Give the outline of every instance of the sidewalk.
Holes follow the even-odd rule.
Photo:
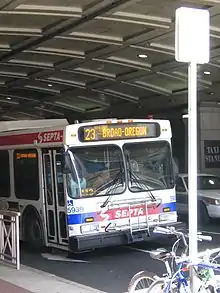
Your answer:
[[[20,271],[19,271],[4,264],[0,264],[0,293],[46,293],[44,292],[62,293],[107,293],[102,291],[98,290],[73,282],[67,280],[48,273],[31,268],[30,267],[22,266],[21,267]]]
[[[31,292],[26,290],[22,288],[9,283],[4,281],[0,279],[0,293],[31,293]]]

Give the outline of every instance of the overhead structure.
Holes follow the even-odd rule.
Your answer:
[[[78,119],[90,119],[113,115],[113,117],[128,116],[133,112],[142,109],[147,115],[156,109],[173,108],[187,104],[187,64],[177,64],[174,57],[175,11],[178,7],[183,6],[208,9],[211,16],[211,63],[199,66],[198,87],[200,92],[199,99],[203,101],[218,101],[220,66],[220,6],[217,1],[209,0],[205,1],[197,0],[180,1],[168,0],[73,0],[47,0],[16,0],[12,1],[0,0],[0,120],[42,119],[50,117]]]
[[[39,128],[58,127],[63,127],[69,125],[68,121],[65,119],[42,119],[38,120],[34,120],[8,121],[1,121],[0,124],[0,133],[2,132],[6,132],[23,130],[27,130]]]

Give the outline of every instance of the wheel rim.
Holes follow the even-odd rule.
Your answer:
[[[147,292],[147,290],[153,282],[154,280],[150,278],[144,277],[142,277],[142,278],[135,281],[134,284],[132,292],[136,292],[143,293]]]

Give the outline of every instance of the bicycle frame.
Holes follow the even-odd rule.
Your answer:
[[[183,270],[183,266],[187,264],[187,268],[192,267],[201,267],[211,271],[211,273],[208,278],[205,279],[197,274],[197,277],[199,281],[198,288],[198,293],[201,288],[206,289],[211,285],[215,292],[217,292],[217,282],[214,281],[214,275],[215,277],[214,271],[220,271],[220,265],[211,263],[210,258],[211,255],[218,252],[219,257],[220,255],[220,248],[216,249],[208,250],[204,252],[198,254],[198,263],[192,263],[189,258],[190,257],[186,255],[188,248],[187,242],[186,242],[184,233],[176,231],[175,228],[155,228],[155,233],[166,234],[171,234],[176,235],[178,239],[173,245],[172,249],[171,258],[175,263],[178,269],[174,271],[173,268],[170,268],[168,260],[164,261],[168,275],[156,280],[149,288],[149,290],[155,286],[157,282],[161,282],[164,284],[164,288],[162,289],[164,293],[169,293],[172,286],[177,286],[178,289],[184,289],[184,293],[190,293],[190,288],[188,279],[185,275]],[[184,245],[185,249],[184,253],[180,258],[176,256],[176,252],[174,248],[182,238]],[[200,234],[198,234],[198,240],[201,241],[206,240],[211,241],[213,237]],[[210,279],[212,281],[209,283]]]
[[[182,262],[178,267],[178,269],[172,277],[168,276],[169,277],[164,278],[166,285],[163,291],[165,293],[169,293],[170,291],[170,289],[174,281],[178,283],[178,285],[180,285],[182,284],[184,289],[186,293],[189,292],[188,288],[189,286],[186,278],[182,270],[182,264],[183,266]]]
[[[183,283],[185,287],[189,287],[188,283],[183,273],[182,272],[182,265],[184,264],[188,266],[188,268],[191,267],[203,268],[207,269],[211,271],[211,278],[215,277],[214,276],[214,271],[220,271],[220,266],[219,264],[207,263],[203,261],[198,263],[192,263],[184,261],[185,262],[179,263],[179,267],[177,272],[178,276],[183,276],[183,279],[180,278],[176,281]],[[215,291],[213,292],[216,292],[215,283],[214,285],[213,280],[212,278],[210,284],[209,283],[209,279],[207,283],[203,281],[204,285],[207,287],[210,285],[214,288]],[[173,278],[170,281],[172,285],[173,279]],[[167,293],[168,293],[168,291],[164,291]],[[175,279],[175,274],[174,277]],[[184,291],[187,292],[189,291]]]
[[[189,284],[186,277],[183,272],[183,265],[187,265],[189,267],[200,267],[212,270],[219,271],[220,271],[220,265],[218,264],[208,263],[208,264],[204,262],[194,263],[192,263],[188,261],[182,261],[184,262],[179,262],[177,271],[175,273],[171,278],[171,275],[170,274],[166,277],[163,278],[165,284],[166,284],[164,289],[163,290],[164,293],[169,293],[171,287],[174,282],[177,282],[178,284],[183,286],[185,292],[188,293],[190,292],[190,289]],[[165,265],[167,268],[166,262]],[[214,283],[210,284],[213,285],[213,284]],[[153,288],[153,283],[152,286]]]

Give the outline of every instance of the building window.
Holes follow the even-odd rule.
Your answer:
[[[0,197],[9,197],[10,195],[10,173],[9,156],[9,152],[6,150],[1,150],[0,153],[0,160],[1,164],[0,173]]]
[[[14,175],[15,193],[16,197],[21,199],[32,200],[38,200],[39,198],[39,176],[38,155],[37,150],[33,149],[30,149],[26,150],[20,150],[14,151]]]

